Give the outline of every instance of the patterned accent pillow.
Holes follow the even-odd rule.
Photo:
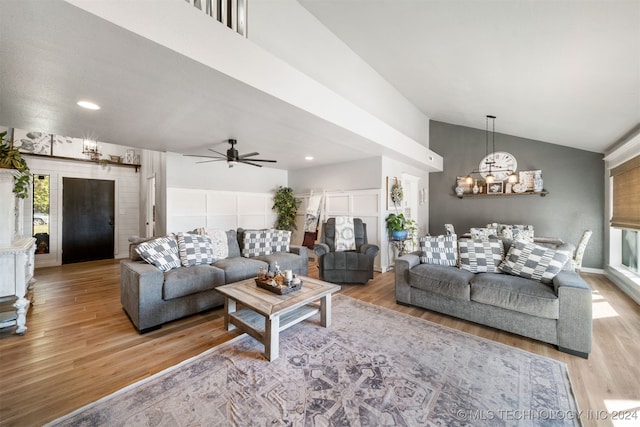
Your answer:
[[[488,228],[470,228],[470,234],[472,239],[478,239],[487,240],[491,238],[492,238],[496,239],[497,235],[496,229],[487,227]]]
[[[503,244],[500,240],[494,239],[485,240],[481,239],[460,239],[458,243],[459,247],[459,268],[475,273],[483,272],[500,273],[498,267],[502,261],[504,256],[504,251]]]
[[[457,242],[457,237],[454,233],[453,235],[429,236],[421,237],[419,240],[420,252],[420,263],[427,264],[433,264],[449,266],[456,266],[458,257]]]
[[[504,260],[499,267],[503,272],[522,277],[539,281],[543,283],[550,284],[552,280],[561,270],[569,258],[569,254],[565,251],[559,251],[541,246],[522,240],[516,240],[509,250]]]
[[[178,233],[177,238],[181,264],[186,267],[206,264],[210,264],[214,262],[210,237],[195,234],[183,233]]]
[[[270,230],[272,235],[271,249],[272,253],[279,252],[289,252],[290,246],[290,241],[292,232],[287,230],[278,230],[274,229]]]
[[[343,216],[335,216],[335,252],[344,251],[356,250],[355,235],[355,229],[353,217]]]
[[[204,235],[208,236],[210,240],[213,258],[214,261],[227,258],[229,255],[229,247],[228,243],[227,232],[221,229],[204,228],[197,229],[199,235]]]
[[[534,229],[533,225],[507,225],[503,224],[501,232],[503,237],[507,239],[520,240],[525,240],[529,242],[534,242]]]
[[[242,256],[249,258],[250,257],[266,255],[270,255],[272,252],[272,235],[271,230],[244,230],[243,237],[243,241]]]
[[[144,261],[155,266],[162,271],[165,272],[181,266],[178,247],[175,237],[171,236],[157,238],[140,244],[134,249]]]

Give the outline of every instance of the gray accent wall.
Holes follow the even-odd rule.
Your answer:
[[[444,157],[443,172],[431,173],[429,181],[429,231],[432,235],[444,233],[444,223],[452,223],[458,234],[468,232],[471,227],[483,227],[488,223],[533,224],[536,236],[560,237],[566,242],[577,244],[584,230],[590,229],[594,232],[585,253],[583,267],[602,269],[604,264],[604,165],[603,154],[497,133],[495,141],[497,151],[506,151],[515,156],[518,163],[518,171],[540,169],[548,195],[544,197],[538,195],[503,197],[469,198],[460,199],[455,195],[456,177],[466,175],[478,166],[485,153],[485,131],[431,120],[430,127],[430,149]],[[496,121],[496,129],[499,130],[499,117]]]

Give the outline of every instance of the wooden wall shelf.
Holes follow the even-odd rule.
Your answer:
[[[544,190],[540,192],[535,192],[513,193],[507,193],[485,194],[486,193],[478,194],[470,194],[457,195],[455,196],[461,199],[464,198],[471,198],[494,197],[502,197],[521,196],[525,196],[538,195],[542,197],[546,196],[548,193],[548,191]]]
[[[105,159],[95,160],[70,157],[41,154],[39,154],[22,152],[21,155],[26,156],[36,157],[50,159],[58,160],[73,161],[89,163],[93,163],[99,165],[112,165],[116,166],[123,167],[135,168],[136,173],[142,165],[138,164],[131,164],[125,163],[115,162]]]

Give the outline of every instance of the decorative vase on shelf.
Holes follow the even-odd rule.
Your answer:
[[[458,185],[455,189],[455,191],[458,196],[462,196],[464,193],[464,187],[463,187],[460,185]]]
[[[536,171],[535,175],[534,176],[534,192],[539,192],[543,191],[543,180],[540,171]]]
[[[476,179],[476,181],[475,182],[472,190],[473,194],[478,194],[479,190],[478,184]]]

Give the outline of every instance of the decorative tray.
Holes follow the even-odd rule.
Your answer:
[[[294,285],[288,286],[285,284],[280,285],[272,286],[273,279],[268,280],[264,281],[257,278],[256,277],[255,281],[258,287],[265,289],[276,294],[282,295],[290,293],[296,291],[300,290],[302,286],[302,281]]]

